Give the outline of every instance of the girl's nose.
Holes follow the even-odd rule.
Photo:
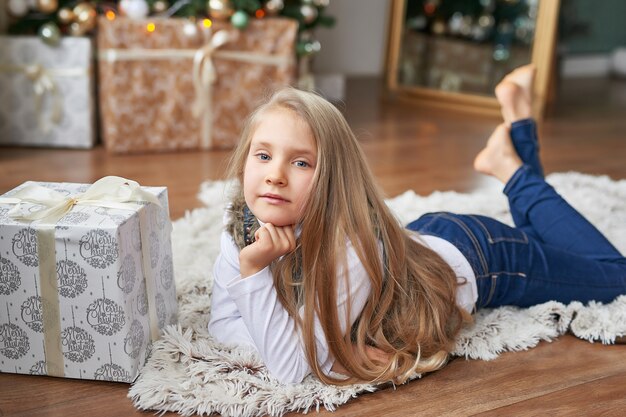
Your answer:
[[[268,174],[265,179],[266,184],[271,185],[280,186],[284,186],[287,184],[287,180],[285,176],[279,170],[275,170],[275,171]]]

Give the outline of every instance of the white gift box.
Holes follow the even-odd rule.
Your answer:
[[[176,322],[177,304],[174,282],[170,236],[171,230],[167,202],[167,189],[163,187],[137,187],[161,206],[141,200],[130,203],[121,203],[77,197],[89,189],[89,185],[66,183],[41,183],[27,182],[0,197],[0,371],[5,372],[124,382],[132,382],[147,358],[151,342],[158,338],[162,327]],[[14,218],[15,211],[35,216],[44,206],[23,202],[15,205],[15,199],[34,185],[43,186],[37,192],[52,190],[54,195],[70,202],[70,210],[59,219],[27,221]],[[112,193],[124,194],[125,185]]]
[[[36,36],[6,36],[0,36],[0,145],[12,145],[89,148],[95,144],[95,125],[92,39],[84,37],[63,37],[58,46],[49,46]]]

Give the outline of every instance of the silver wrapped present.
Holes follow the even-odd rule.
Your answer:
[[[53,147],[88,148],[93,147],[96,137],[95,126],[92,40],[85,37],[63,37],[58,46],[49,46],[36,36],[0,36],[0,145],[48,146]]]
[[[73,378],[129,382],[135,378],[148,356],[151,343],[158,338],[163,327],[176,322],[177,304],[174,281],[166,187],[141,187],[135,182],[118,177],[106,177],[90,186],[81,184],[27,182],[0,197],[0,371]]]

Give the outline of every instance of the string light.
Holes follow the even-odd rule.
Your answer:
[[[115,12],[111,10],[107,10],[105,14],[106,18],[110,21],[113,21],[116,17],[116,16]]]
[[[202,23],[205,28],[210,28],[212,25],[212,21],[209,19],[205,18]]]
[[[146,29],[147,31],[151,33],[155,31],[156,27],[154,23],[152,22],[151,22],[147,24]]]
[[[265,17],[266,12],[262,9],[258,9],[255,11],[255,15],[257,19],[263,19],[261,18]]]

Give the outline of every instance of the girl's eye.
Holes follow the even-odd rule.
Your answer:
[[[260,160],[265,161],[270,160],[270,156],[264,153],[260,153],[256,155]]]
[[[297,167],[304,168],[305,168],[309,166],[309,164],[307,162],[303,161],[297,161],[294,163]]]

